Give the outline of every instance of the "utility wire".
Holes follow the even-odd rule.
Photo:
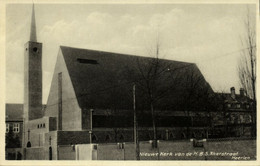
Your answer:
[[[207,60],[202,60],[205,61],[214,60],[215,59],[224,57],[232,55],[235,53],[240,52],[244,50],[251,49],[249,48],[254,48],[257,46],[252,46],[245,48],[241,49],[231,52],[218,56],[206,59]]]

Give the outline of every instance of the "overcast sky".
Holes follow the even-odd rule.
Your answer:
[[[161,58],[196,63],[202,73],[215,92],[221,91],[229,92],[230,87],[234,86],[238,93],[240,88],[237,71],[237,64],[243,48],[240,40],[245,34],[245,30],[244,21],[246,17],[247,7],[250,9],[253,23],[255,20],[255,5],[232,4],[228,5],[212,4],[144,4],[108,4],[104,5],[92,4],[68,5],[62,4],[35,4],[35,10],[38,42],[43,43],[43,103],[46,103],[49,92],[53,72],[60,44],[61,45],[82,48],[91,49],[144,56],[148,56],[148,50],[155,45],[157,33],[160,41]],[[6,103],[23,103],[23,84],[24,44],[29,41],[29,36],[32,8],[32,4],[8,4],[6,10]]]

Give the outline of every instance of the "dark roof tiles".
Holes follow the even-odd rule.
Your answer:
[[[140,68],[146,72],[148,71],[149,66],[154,59],[154,58],[114,53],[99,51],[75,48],[61,46],[61,51],[65,61],[80,107],[83,108],[111,109],[115,107],[121,109],[132,109],[132,89],[133,83],[143,81],[140,72]],[[175,83],[174,88],[167,88],[174,83],[170,79],[170,73],[175,71],[174,77],[178,78],[178,75],[184,76],[188,73],[193,73],[197,77],[201,76],[203,77],[202,86],[210,87],[204,78],[195,64],[170,60],[160,59],[161,69],[157,85],[156,83],[157,89],[167,89],[168,97],[160,101],[161,106],[165,107],[170,103],[177,102],[179,93],[185,93],[183,87],[185,84],[185,79],[180,77],[179,81]],[[147,101],[144,96],[140,96],[140,87],[136,86],[137,100],[137,105],[147,106]],[[163,93],[158,91],[158,94]]]

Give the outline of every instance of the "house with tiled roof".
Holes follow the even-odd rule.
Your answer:
[[[5,116],[6,132],[5,130],[6,137],[6,141],[5,139],[6,145],[6,159],[18,159],[23,157],[21,155],[20,158],[18,154],[23,154],[23,150],[21,148],[23,143],[24,121],[24,117],[23,104],[17,103],[6,103],[5,108]],[[46,105],[43,105],[43,110],[45,109]]]
[[[215,113],[215,123],[216,127],[223,127],[221,128],[225,131],[222,131],[224,135],[231,137],[235,137],[250,136],[252,131],[251,132],[252,126],[252,120],[255,113],[254,114],[253,104],[253,100],[246,96],[245,94],[245,90],[242,88],[240,88],[239,93],[240,94],[236,94],[234,86],[230,88],[230,93],[216,93],[216,98],[218,99],[219,103],[219,113]]]
[[[23,104],[8,104],[10,103],[6,104],[6,112],[5,114],[6,132],[4,133],[8,134],[9,132],[13,132],[14,136],[12,137],[16,137],[19,138],[19,145],[13,146],[11,147],[13,148],[20,148],[22,144],[23,128]]]

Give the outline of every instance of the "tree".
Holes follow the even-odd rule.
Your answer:
[[[238,67],[238,73],[241,87],[243,87],[245,91],[246,96],[252,99],[253,101],[252,122],[252,135],[253,137],[256,133],[255,122],[256,124],[256,36],[255,23],[250,15],[250,11],[247,7],[247,16],[244,23],[245,27],[245,34],[241,41],[243,47],[246,48],[241,54],[241,58]]]
[[[146,99],[147,103],[148,106],[150,110],[152,123],[153,133],[154,146],[157,147],[157,132],[156,125],[157,117],[155,105],[161,100],[159,99],[165,98],[170,90],[173,88],[175,88],[174,84],[170,84],[173,86],[162,86],[163,81],[167,82],[171,80],[171,76],[169,70],[171,66],[164,61],[160,59],[159,60],[160,52],[160,42],[158,37],[158,35],[155,44],[155,46],[148,50],[148,54],[149,58],[142,59],[138,58],[136,58],[137,67],[136,71],[138,72],[135,79],[136,80],[135,82],[137,86],[138,92],[136,93],[142,94],[142,96]],[[166,77],[164,76],[167,75]]]

